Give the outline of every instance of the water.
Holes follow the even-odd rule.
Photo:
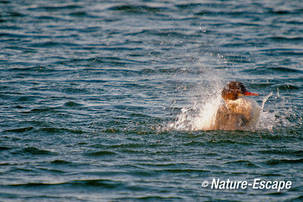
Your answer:
[[[301,1],[190,1],[130,0],[122,1],[38,1],[11,1],[1,0],[0,5],[0,73],[0,201],[60,201],[141,200],[237,200],[241,201],[302,200],[303,194],[302,106],[303,62],[303,6]],[[272,96],[266,101],[257,131],[212,131],[194,130],[195,120],[210,121],[204,116],[210,113],[220,89],[230,80],[237,80],[245,83],[248,90],[261,94],[254,98],[260,106],[272,91]],[[216,190],[201,187],[201,182],[213,178],[253,181],[254,177],[266,180],[291,180],[293,184],[291,189],[278,192],[274,190]]]

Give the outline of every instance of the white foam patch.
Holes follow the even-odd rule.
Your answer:
[[[178,114],[174,122],[168,124],[167,129],[182,130],[188,131],[203,130],[210,130],[215,123],[216,113],[218,108],[222,102],[221,95],[218,93],[222,86],[217,85],[212,87],[213,91],[205,91],[205,87],[204,89],[203,96],[197,96],[190,106],[183,107],[180,114]]]

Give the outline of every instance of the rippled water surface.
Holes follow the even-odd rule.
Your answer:
[[[20,201],[29,200],[62,201],[138,200],[142,199],[157,200],[197,200],[202,201],[225,200],[254,201],[291,200],[303,201],[303,135],[302,117],[303,99],[303,4],[300,0],[238,1],[187,1],[133,0],[79,1],[75,0],[61,1],[12,1],[0,0],[0,197],[1,201]],[[264,107],[257,130],[251,131],[198,131],[197,120],[204,120],[221,88],[230,80],[237,80],[245,83],[248,89],[261,95],[254,98],[260,104],[272,92]],[[293,182],[291,189],[278,192],[274,190],[216,190],[201,187],[201,182],[213,178],[243,180],[251,182],[256,178],[267,180],[289,180]]]

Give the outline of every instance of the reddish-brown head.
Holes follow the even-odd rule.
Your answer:
[[[224,100],[235,100],[239,98],[241,96],[258,96],[258,94],[254,93],[248,92],[243,84],[244,83],[233,81],[229,83],[224,88],[221,94]]]

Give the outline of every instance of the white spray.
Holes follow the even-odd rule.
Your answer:
[[[182,108],[180,114],[178,114],[175,121],[171,123],[169,123],[167,129],[180,130],[188,131],[205,130],[211,130],[216,118],[216,113],[219,107],[223,102],[220,91],[223,87],[219,85],[214,86],[209,89],[215,89],[211,92],[205,93],[207,95],[202,96],[198,96],[204,99],[194,101],[191,106],[187,106]],[[264,130],[273,131],[274,127],[278,126],[279,122],[276,115],[278,112],[273,109],[269,111],[265,111],[264,107],[269,98],[274,94],[272,92],[263,98],[261,106],[261,110],[259,120],[257,125],[255,129],[252,129],[253,131],[258,130]],[[284,117],[280,117],[284,120],[287,119]]]
[[[168,128],[178,130],[192,131],[199,130],[211,130],[215,122],[216,114],[219,107],[223,102],[221,96],[219,92],[222,86],[216,85],[208,89],[215,89],[211,92],[205,92],[204,90],[203,96],[198,96],[191,106],[184,107],[181,109],[181,113],[177,115],[175,122],[168,124]]]

